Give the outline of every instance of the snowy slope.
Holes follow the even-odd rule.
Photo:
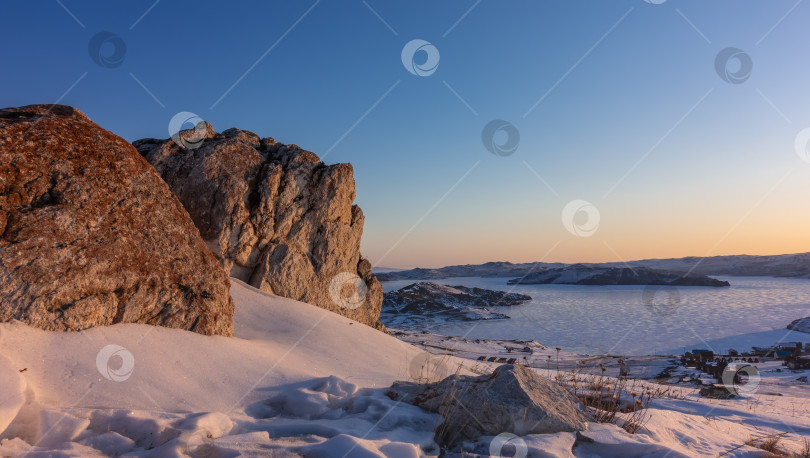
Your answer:
[[[231,291],[236,304],[236,338],[202,336],[184,331],[132,324],[93,329],[82,333],[50,333],[18,324],[0,324],[0,412],[0,426],[14,419],[0,437],[0,456],[92,456],[97,455],[164,456],[385,456],[410,457],[439,455],[432,437],[438,416],[387,398],[383,389],[396,379],[420,379],[428,357],[446,375],[460,360],[450,357],[439,361],[406,343],[316,307],[263,293],[234,280]],[[608,452],[616,456],[689,456],[721,453],[755,436],[787,430],[796,431],[784,439],[782,446],[799,452],[801,446],[798,435],[810,428],[810,412],[806,398],[763,396],[732,400],[703,400],[686,388],[687,399],[654,402],[646,431],[632,436],[615,426],[591,424],[585,434],[596,442],[574,446],[575,456],[592,456]],[[571,432],[554,435],[533,435],[522,438],[531,456],[568,456],[576,438]],[[485,436],[468,447],[486,455],[498,441]],[[730,456],[756,456],[753,448],[743,447]],[[471,370],[481,367],[467,361]]]
[[[245,418],[244,408],[274,395],[274,388],[283,387],[291,396],[308,397],[296,391],[319,383],[318,378],[337,376],[340,380],[332,383],[350,394],[362,387],[387,387],[395,380],[412,379],[411,372],[419,371],[427,354],[393,337],[314,306],[264,293],[233,279],[231,293],[237,305],[235,319],[235,338],[203,336],[195,333],[146,325],[122,324],[75,333],[47,332],[20,324],[0,324],[0,351],[9,361],[0,360],[0,393],[15,393],[10,399],[0,399],[0,426],[4,426],[2,413],[15,409],[25,388],[11,377],[15,374],[23,376],[31,391],[29,402],[35,411],[42,407],[80,417],[89,415],[88,409],[126,409],[143,419],[175,416],[177,412],[219,412],[234,419]],[[109,366],[96,364],[99,352],[108,345],[118,345],[131,354],[134,367],[124,381],[108,380],[102,373]],[[34,443],[51,425],[47,419],[37,418],[36,411],[26,425],[13,425],[1,438],[16,432]],[[120,355],[110,358],[108,377],[126,378],[126,367],[122,372]],[[375,402],[393,402],[376,393],[367,397]],[[357,421],[356,428],[366,431],[373,425]],[[0,446],[0,455],[7,455],[8,449]],[[442,361],[448,365],[454,365],[452,358]],[[142,433],[156,432],[140,426]],[[317,410],[318,402],[312,401],[312,408]],[[429,438],[430,434],[423,432],[420,436]],[[72,422],[63,419],[62,426]]]
[[[22,373],[15,369],[13,365],[4,357],[0,356],[0,391],[0,432],[6,429],[19,412],[25,401],[25,393],[27,385]]]
[[[124,324],[92,329],[79,333],[52,333],[19,324],[0,324],[0,343],[4,354],[17,369],[28,368],[24,374],[41,401],[51,406],[81,406],[153,409],[156,405],[165,410],[222,411],[246,405],[265,396],[258,388],[299,382],[316,377],[335,375],[362,386],[389,386],[392,381],[408,377],[408,362],[421,351],[392,337],[315,306],[267,294],[232,279],[234,284],[231,291],[237,305],[235,317],[235,338],[205,336],[190,332],[138,324]],[[134,369],[125,383],[106,380],[97,368],[96,359],[99,350],[110,344],[122,346],[134,356]]]

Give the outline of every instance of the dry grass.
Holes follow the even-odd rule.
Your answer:
[[[810,458],[810,440],[805,439],[803,448],[799,455],[800,458]]]
[[[748,440],[741,444],[727,450],[723,453],[719,454],[718,457],[724,457],[745,446],[757,448],[766,452],[763,456],[770,457],[810,458],[810,441],[803,439],[803,448],[798,452],[793,452],[779,447],[780,441],[790,434],[795,434],[799,432],[805,432],[809,430],[799,430],[790,432],[786,431],[765,436],[755,437],[751,436]]]
[[[447,354],[439,356],[426,353],[416,357],[410,363],[410,381],[420,384],[433,383],[443,379],[450,374],[448,367],[450,356]]]
[[[605,376],[606,369],[600,365],[600,375],[581,374],[574,370],[562,375],[558,373],[554,378],[557,383],[566,388],[582,401],[589,409],[596,422],[605,423],[620,424],[629,433],[633,434],[642,429],[648,418],[648,408],[653,399],[663,397],[668,397],[679,399],[683,397],[683,393],[679,390],[674,390],[670,387],[657,387],[647,383],[625,377],[614,378]]]
[[[455,440],[460,431],[451,430],[447,425],[445,420],[456,412],[460,407],[456,399],[461,394],[459,382],[464,365],[461,361],[452,369],[449,354],[437,355],[426,353],[417,356],[408,362],[409,381],[419,385],[426,385],[443,381],[448,377],[452,377],[452,382],[449,390],[439,393],[442,397],[439,409],[439,416],[433,428],[434,432],[434,437],[444,451],[444,445]],[[486,366],[470,365],[467,369],[474,373],[490,373],[491,369]]]
[[[774,435],[757,438],[751,438],[744,444],[753,447],[758,448],[766,452],[768,457],[790,457],[792,454],[781,449],[778,445],[782,438],[782,434],[778,435]]]
[[[455,415],[459,409],[466,409],[457,400],[459,396],[463,394],[458,383],[462,366],[459,364],[453,376],[453,382],[448,393],[444,394],[439,413],[440,417],[437,423],[434,427],[434,436],[440,444],[455,443],[462,431],[451,429],[445,420]]]

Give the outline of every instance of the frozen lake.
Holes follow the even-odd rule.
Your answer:
[[[533,300],[521,306],[491,308],[496,312],[508,315],[512,319],[432,325],[425,330],[448,335],[498,339],[534,339],[548,346],[559,346],[566,350],[591,354],[616,354],[635,355],[680,353],[695,348],[704,348],[725,353],[730,347],[745,352],[753,345],[766,346],[779,342],[810,341],[810,334],[790,331],[784,327],[794,319],[810,316],[810,280],[766,277],[735,277],[715,276],[732,284],[728,288],[692,287],[660,288],[637,286],[507,285],[508,278],[463,277],[428,281],[448,285],[460,285],[521,293],[531,296]],[[386,292],[411,284],[414,280],[382,282]]]

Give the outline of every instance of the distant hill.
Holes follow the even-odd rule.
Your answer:
[[[748,276],[770,276],[804,278],[810,279],[810,253],[764,256],[742,255],[707,257],[708,258],[690,257],[671,259],[652,259],[627,262],[599,263],[578,264],[587,267],[646,268],[680,274]],[[377,273],[378,280],[383,281],[410,279],[440,279],[456,277],[509,277],[518,278],[551,270],[570,267],[576,264],[536,262],[532,263],[489,262],[484,264],[448,266],[436,269],[424,269],[420,268],[390,272]]]
[[[676,272],[659,270],[642,267],[595,267],[579,264],[571,266],[546,270],[509,280],[507,284],[560,284],[583,285],[645,285],[668,286],[698,286],[719,287],[730,286],[729,282],[715,279],[707,276],[694,274],[684,275]]]

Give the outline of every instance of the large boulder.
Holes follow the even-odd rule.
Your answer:
[[[230,281],[204,243],[185,209],[158,175],[127,141],[101,128],[76,108],[57,105],[35,105],[0,110],[0,321],[19,320],[33,326],[55,331],[76,330],[118,323],[143,323],[185,329],[208,335],[232,335],[234,304],[229,295]]]
[[[521,436],[529,434],[548,434],[583,430],[591,417],[583,403],[566,389],[537,374],[532,370],[522,365],[501,365],[489,375],[478,376],[452,375],[439,382],[421,385],[410,382],[396,382],[387,393],[390,398],[419,406],[428,411],[440,414],[444,421],[437,429],[436,440],[444,446],[452,447],[464,440],[475,440],[482,436],[495,436],[505,433]]]
[[[352,166],[348,164],[325,165],[316,155],[297,146],[278,143],[272,138],[260,138],[254,133],[233,128],[219,134],[206,122],[200,121],[195,128],[179,132],[168,140],[146,139],[133,142],[137,149],[154,167],[187,209],[205,241],[230,275],[267,292],[313,304],[371,326],[383,327],[378,321],[383,293],[379,281],[372,275],[370,262],[361,257],[360,248],[364,217],[359,207],[354,205],[355,189]]]

